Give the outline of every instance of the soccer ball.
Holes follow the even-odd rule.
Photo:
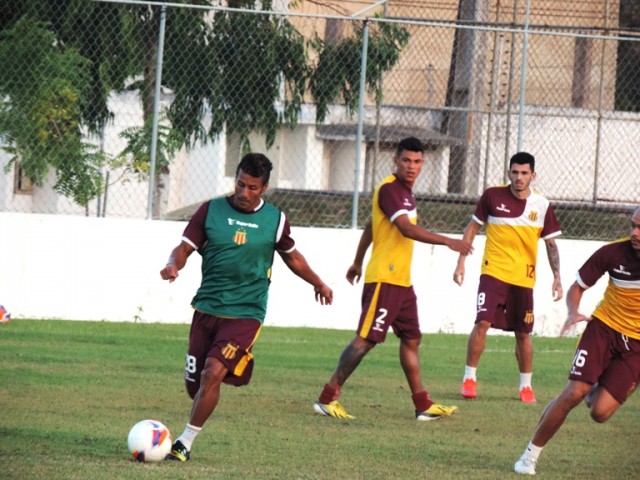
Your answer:
[[[11,315],[6,309],[4,306],[0,305],[0,323],[4,324],[9,323],[11,319]]]
[[[128,436],[128,448],[134,458],[140,462],[153,463],[162,461],[170,451],[172,446],[172,437],[170,432],[166,426],[160,422],[155,420],[147,419],[136,423],[131,429]]]

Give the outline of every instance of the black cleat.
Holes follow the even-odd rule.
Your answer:
[[[178,439],[172,446],[170,453],[166,455],[165,460],[185,462],[189,460],[190,456],[190,452]]]

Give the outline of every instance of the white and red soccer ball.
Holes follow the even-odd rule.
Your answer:
[[[134,458],[140,462],[153,463],[162,461],[170,451],[172,446],[172,437],[170,432],[166,426],[160,422],[155,420],[147,419],[136,423],[131,429],[128,436],[128,448]]]

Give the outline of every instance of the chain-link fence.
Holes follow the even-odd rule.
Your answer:
[[[77,214],[186,220],[203,200],[232,191],[237,160],[249,149],[265,152],[274,163],[268,198],[286,211],[294,225],[347,228],[367,222],[372,189],[392,169],[391,158],[398,139],[415,135],[427,144],[427,163],[414,189],[420,205],[422,222],[435,231],[459,234],[469,220],[475,202],[485,187],[504,182],[509,157],[518,150],[531,151],[537,158],[535,187],[554,202],[566,237],[608,239],[626,233],[628,213],[639,201],[640,164],[635,155],[640,149],[640,7],[633,1],[589,0],[576,9],[575,2],[518,0],[278,1],[229,0],[164,3],[112,0],[48,2],[43,0],[5,2],[0,8],[0,139],[1,145],[0,211]]]

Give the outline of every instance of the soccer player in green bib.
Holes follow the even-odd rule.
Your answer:
[[[213,199],[202,204],[185,228],[180,244],[173,249],[166,265],[160,272],[163,279],[173,282],[191,254],[197,250],[202,256],[202,281],[192,302],[194,312],[190,331],[185,373],[186,392],[194,399],[189,421],[184,431],[175,441],[166,460],[189,461],[192,443],[218,404],[222,383],[238,386],[249,384],[253,368],[252,348],[258,337],[265,319],[272,263],[276,251],[289,269],[314,287],[316,300],[325,305],[332,304],[333,292],[311,268],[304,257],[296,248],[286,215],[277,208],[261,199],[268,187],[272,163],[265,155],[251,152],[242,158],[236,170],[235,190],[232,195]]]

